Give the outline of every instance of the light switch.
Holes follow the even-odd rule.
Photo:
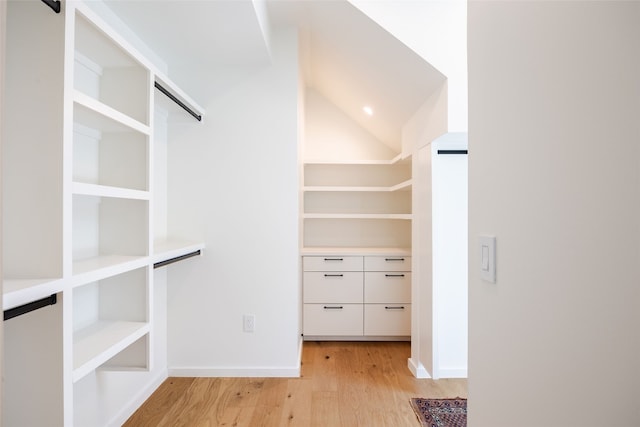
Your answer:
[[[481,249],[482,265],[482,269],[485,273],[489,271],[489,247],[485,245],[482,245]]]
[[[480,266],[481,278],[491,283],[496,283],[496,240],[495,236],[479,236],[480,258]]]

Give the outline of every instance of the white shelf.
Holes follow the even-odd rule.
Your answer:
[[[54,279],[44,278],[42,279],[5,279],[2,281],[3,291],[3,310],[9,309],[38,300],[44,298],[62,291],[66,283],[61,279]]]
[[[302,218],[309,219],[388,219],[411,220],[413,216],[410,214],[375,214],[353,213],[348,214],[336,213],[304,213]]]
[[[303,191],[308,192],[382,192],[405,191],[409,191],[413,181],[410,179],[396,185],[387,187],[381,186],[307,186],[303,187]]]
[[[390,187],[389,191],[410,191],[411,189],[412,183],[412,179],[410,179],[405,181],[391,187]]]
[[[313,159],[305,160],[304,163],[305,165],[309,164],[322,165],[392,165],[397,163],[408,162],[409,158],[402,159],[401,154],[399,154],[392,159],[384,160],[375,160],[371,159],[355,160],[323,160]]]
[[[101,321],[79,331],[74,333],[73,369],[73,382],[76,382],[97,368],[140,338],[149,333],[150,327],[148,323],[144,322],[137,322],[115,321],[111,322]]]
[[[149,264],[149,256],[104,255],[76,261],[73,264],[73,276],[70,282],[72,287],[79,286],[130,271],[145,266]]]
[[[149,136],[151,132],[150,127],[79,91],[80,90],[74,90],[74,101],[76,108],[74,108],[74,121],[94,129],[105,132],[125,132],[136,131]]]
[[[411,248],[381,247],[304,247],[300,249],[302,255],[311,256],[315,255],[319,256],[326,255],[352,255],[356,256],[377,255],[400,256],[411,256]]]
[[[141,200],[149,200],[150,196],[149,192],[145,191],[123,188],[100,185],[75,182],[73,184],[73,192],[74,194],[91,196],[106,197]]]

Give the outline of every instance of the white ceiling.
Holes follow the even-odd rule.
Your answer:
[[[402,127],[420,106],[444,81],[445,77],[419,56],[346,1],[300,0],[266,0],[269,19],[272,28],[295,25],[300,29],[301,44],[304,50],[302,58],[306,85],[313,88],[343,111],[382,142],[399,152]],[[170,75],[177,83],[197,81],[204,76],[223,75],[215,70],[234,68],[243,72],[223,73],[238,79],[250,69],[269,63],[269,53],[254,4],[251,0],[167,0],[158,1],[130,0],[105,0],[106,4],[162,58],[171,58]],[[372,117],[366,115],[361,108],[368,104],[375,110]],[[234,82],[218,80],[220,88]]]

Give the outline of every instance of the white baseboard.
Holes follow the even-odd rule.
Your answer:
[[[425,379],[431,378],[431,375],[429,373],[421,363],[409,357],[408,362],[408,367],[412,374],[417,378]]]
[[[169,376],[176,377],[249,377],[272,378],[280,377],[285,378],[296,378],[300,377],[302,360],[303,342],[302,336],[300,338],[297,365],[289,367],[169,367],[168,372]]]
[[[158,388],[168,377],[168,370],[163,370],[154,378],[150,381],[146,387],[140,390],[127,406],[123,407],[119,412],[108,424],[108,426],[118,427],[123,425],[133,414]]]
[[[174,377],[260,377],[265,378],[276,377],[295,378],[300,377],[300,365],[289,367],[175,367],[169,368],[169,376]]]
[[[439,378],[466,378],[468,377],[468,373],[466,368],[440,368],[439,371]]]

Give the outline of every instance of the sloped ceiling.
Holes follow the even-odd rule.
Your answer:
[[[307,1],[265,0],[272,29],[282,26],[298,26],[300,33],[305,83],[329,100],[374,136],[396,152],[400,151],[402,127],[422,104],[445,80],[444,76],[410,49],[346,1]],[[219,67],[248,67],[265,65],[269,60],[269,50],[263,34],[258,13],[262,9],[249,0],[169,0],[165,1],[108,0],[104,2],[161,57],[179,61],[177,68],[170,64],[170,74],[176,82],[193,80],[195,76],[215,75]],[[366,104],[375,111],[372,117],[362,111]]]

